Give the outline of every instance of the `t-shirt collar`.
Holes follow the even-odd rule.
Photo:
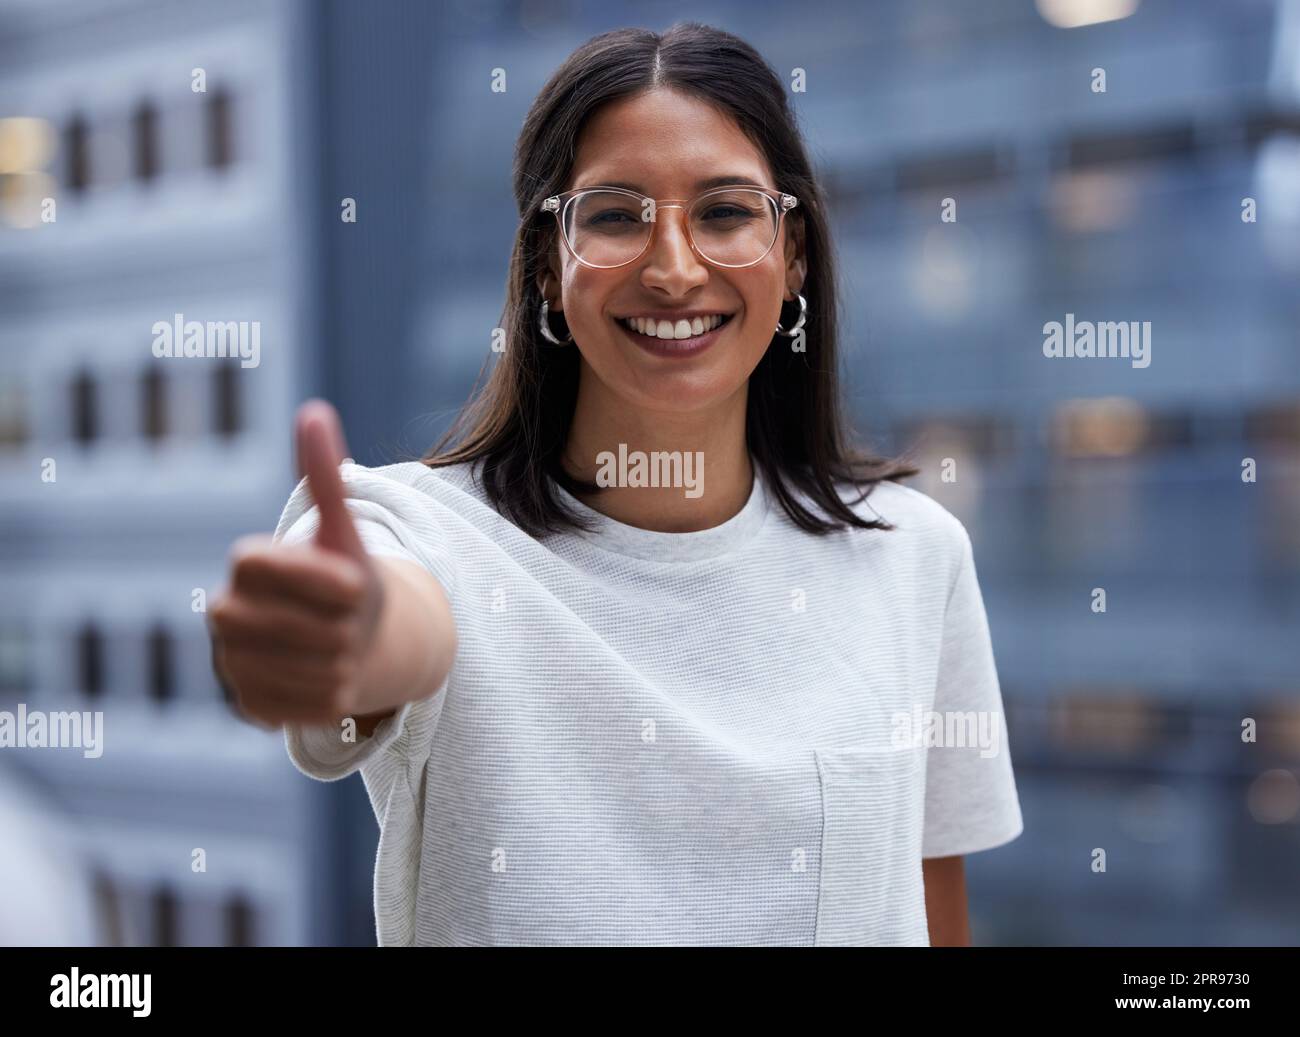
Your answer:
[[[587,521],[591,531],[573,530],[573,534],[615,553],[664,563],[687,562],[716,557],[734,551],[757,533],[771,508],[766,484],[757,465],[751,465],[754,477],[750,494],[742,509],[729,519],[712,528],[688,532],[668,532],[649,530],[625,524],[589,507],[551,479],[551,486],[560,500]]]

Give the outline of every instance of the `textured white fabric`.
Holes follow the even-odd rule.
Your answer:
[[[352,512],[369,550],[414,560],[438,577],[451,602],[459,638],[458,657],[442,689],[377,726],[373,737],[346,744],[333,728],[288,727],[285,740],[292,762],[306,775],[330,781],[360,770],[381,828],[374,889],[379,944],[928,944],[920,859],[969,853],[1007,843],[1023,830],[992,650],[969,539],[961,523],[934,500],[904,485],[882,483],[855,509],[887,518],[899,528],[813,535],[792,524],[759,476],[745,508],[721,526],[694,533],[658,533],[620,524],[559,491],[597,530],[533,539],[493,510],[467,464],[437,469],[410,462],[379,468],[341,466]],[[999,737],[983,747],[897,741],[901,714],[919,720],[929,711],[983,717]],[[284,509],[275,536],[290,543],[312,535],[319,515],[301,483]]]

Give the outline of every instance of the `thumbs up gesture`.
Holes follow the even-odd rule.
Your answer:
[[[384,602],[384,584],[352,521],[338,467],[347,452],[338,416],[330,404],[315,399],[300,406],[296,420],[297,460],[321,519],[312,541],[289,545],[273,543],[269,535],[247,536],[236,542],[231,553],[229,586],[208,612],[214,668],[244,716],[270,725],[335,723],[358,706],[364,667],[374,642]]]

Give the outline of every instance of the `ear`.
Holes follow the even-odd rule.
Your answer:
[[[550,313],[562,312],[563,306],[561,290],[560,257],[556,246],[560,244],[558,238],[553,235],[549,237],[550,246],[545,253],[545,259],[537,274],[536,285],[541,296],[548,302]]]
[[[789,293],[789,301],[793,301],[801,290],[807,274],[806,235],[803,217],[800,213],[795,219],[787,215],[785,228],[786,286]]]

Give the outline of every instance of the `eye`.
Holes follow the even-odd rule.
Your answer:
[[[587,224],[604,224],[615,223],[623,221],[640,222],[639,218],[634,220],[631,214],[625,211],[611,210],[593,214],[587,217]]]
[[[753,218],[754,212],[746,207],[731,203],[720,203],[709,207],[704,212],[701,218],[716,220],[732,220]]]

